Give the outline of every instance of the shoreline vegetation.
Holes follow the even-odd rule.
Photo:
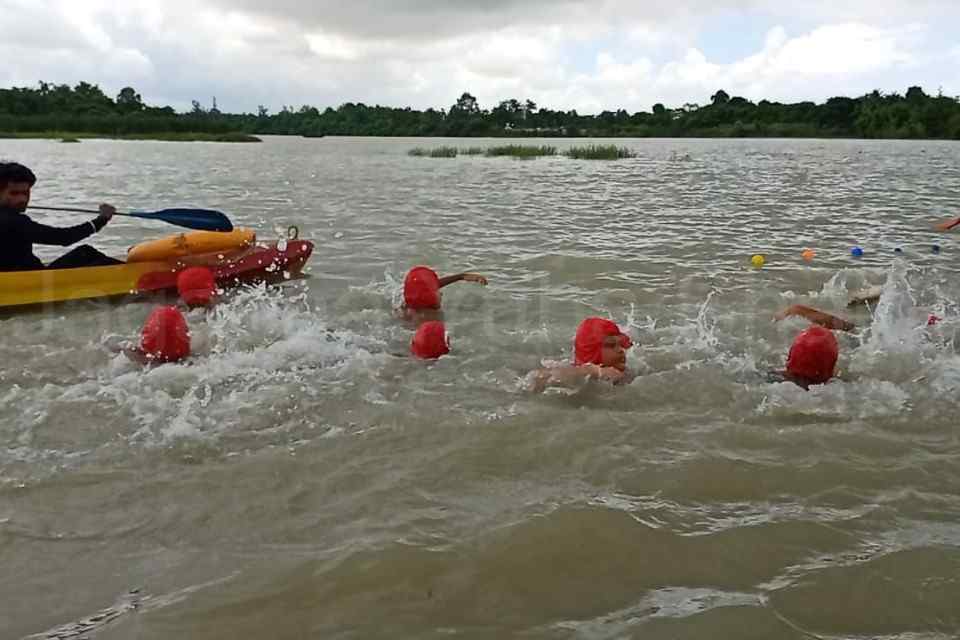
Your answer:
[[[336,107],[284,106],[277,114],[260,105],[255,113],[230,114],[219,111],[215,98],[209,108],[194,99],[191,110],[179,113],[170,106],[158,107],[145,104],[134,88],[126,87],[113,99],[95,85],[83,81],[74,86],[41,82],[35,87],[0,88],[0,138],[100,138],[183,141],[254,142],[257,135],[418,137],[571,138],[758,138],[762,137],[795,138],[939,139],[960,140],[960,99],[942,94],[928,95],[920,86],[910,86],[904,94],[875,91],[857,98],[833,97],[820,104],[808,101],[788,104],[765,100],[754,102],[719,89],[704,105],[689,103],[671,109],[658,102],[648,111],[609,110],[589,115],[539,106],[531,100],[508,99],[486,109],[467,91],[448,108],[422,110],[347,102]],[[458,149],[458,154],[477,155],[488,153],[484,148]]]
[[[425,147],[417,147],[408,151],[408,155],[415,157],[438,158],[455,158],[459,155],[473,156],[482,155],[486,157],[512,157],[518,159],[530,159],[561,155],[573,159],[596,160],[612,160],[634,158],[638,154],[627,147],[614,145],[601,145],[573,146],[559,154],[557,147],[544,145],[540,146],[512,144],[485,148],[479,147],[458,148],[451,146]]]
[[[0,139],[54,139],[66,143],[78,143],[85,139],[105,139],[139,141],[201,142],[222,142],[239,143],[262,142],[260,138],[252,135],[236,132],[218,134],[186,132],[163,132],[132,134],[107,134],[51,131],[37,132],[6,132],[0,131]]]

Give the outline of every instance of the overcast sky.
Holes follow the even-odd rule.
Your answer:
[[[335,106],[348,101],[420,108],[450,106],[463,91],[471,91],[485,108],[511,97],[532,99],[541,106],[592,113],[605,109],[649,110],[656,101],[671,106],[706,102],[717,88],[755,100],[822,100],[834,95],[860,95],[874,89],[902,92],[915,83],[934,93],[960,95],[960,0],[666,0],[122,0],[0,0],[0,87],[33,85],[40,80],[73,84],[82,80],[97,83],[111,96],[128,84],[136,88],[148,103],[186,108],[194,98],[209,106],[213,95],[224,112],[255,111],[260,103],[274,111],[285,105]]]

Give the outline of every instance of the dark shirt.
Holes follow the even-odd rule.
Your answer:
[[[103,228],[106,223],[101,217],[75,226],[61,228],[48,226],[34,221],[26,215],[12,209],[0,208],[0,272],[35,270],[43,269],[44,265],[33,253],[33,244],[69,246],[86,238]]]

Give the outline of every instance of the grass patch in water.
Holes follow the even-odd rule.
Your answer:
[[[460,154],[469,156],[476,155],[482,155],[485,153],[485,149],[482,147],[469,147],[458,150]]]
[[[458,151],[456,147],[444,146],[431,148],[424,148],[418,147],[408,151],[408,155],[416,157],[445,158],[456,158],[458,154]]]
[[[566,156],[573,159],[598,160],[612,160],[638,157],[636,153],[627,147],[619,147],[615,145],[589,145],[587,146],[576,146],[572,147],[565,152]]]
[[[81,141],[80,139],[73,137],[65,137],[60,140],[61,143],[80,143]]]
[[[494,157],[505,156],[519,158],[534,158],[544,156],[555,156],[557,153],[557,148],[553,146],[504,145],[487,148],[484,154],[489,157]]]

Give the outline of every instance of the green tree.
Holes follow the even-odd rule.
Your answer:
[[[296,109],[287,105],[274,115],[261,105],[254,114],[224,114],[215,108],[207,111],[195,100],[187,113],[178,114],[169,106],[147,106],[132,87],[125,87],[112,101],[94,84],[82,82],[73,87],[41,81],[34,87],[0,88],[0,133],[13,132],[69,131],[109,134],[165,132],[206,133],[242,132],[299,135],[452,135],[456,136],[507,135],[520,128],[524,135],[743,136],[831,136],[960,138],[960,101],[941,92],[931,97],[918,86],[909,87],[904,95],[875,91],[857,98],[833,97],[824,103],[804,102],[785,104],[762,99],[757,105],[742,97],[716,92],[707,106],[698,108],[691,102],[673,111],[658,102],[650,113],[640,112],[629,115],[623,108],[590,115],[539,107],[531,100],[506,99],[490,111],[482,110],[475,96],[465,91],[450,109],[418,110],[350,102],[320,110],[307,104]]]
[[[466,115],[475,115],[480,113],[480,108],[476,98],[468,92],[464,92],[461,96],[451,108],[451,114],[455,112]]]
[[[76,112],[99,112],[103,113],[112,112],[115,107],[115,103],[103,93],[99,86],[85,82],[80,82],[75,86],[73,91],[75,98],[74,103]]]
[[[713,105],[722,105],[728,103],[730,100],[730,96],[725,91],[721,89],[711,96],[711,101]]]
[[[119,93],[115,101],[118,109],[122,113],[129,113],[142,111],[144,107],[141,96],[133,88],[128,86],[123,88]]]
[[[928,97],[920,86],[912,86],[907,90],[905,98],[909,102],[914,103],[918,103],[923,101],[927,99]]]
[[[818,122],[822,127],[839,132],[852,133],[855,127],[856,116],[858,105],[856,101],[852,99],[844,97],[831,97],[819,110]]]

